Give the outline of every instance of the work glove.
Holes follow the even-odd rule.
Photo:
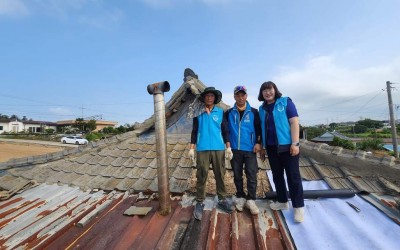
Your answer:
[[[233,156],[233,154],[231,148],[229,147],[230,148],[226,148],[225,153],[225,158],[229,160],[232,160]]]
[[[194,149],[190,149],[188,153],[188,155],[191,161],[194,162],[195,156]]]

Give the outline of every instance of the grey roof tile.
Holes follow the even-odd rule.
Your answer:
[[[117,185],[119,184],[120,180],[113,178],[107,178],[107,180],[100,185],[99,188],[106,191],[111,191],[115,189],[116,189]]]
[[[114,167],[110,165],[111,166],[104,166],[104,168],[99,174],[104,177],[109,177],[113,176],[113,172],[118,169],[118,167]]]
[[[157,175],[157,169],[149,168],[148,168],[143,172],[141,177],[145,179],[154,179]]]
[[[340,177],[344,177],[344,176],[341,170],[338,168],[333,167],[325,165],[319,164],[315,164],[314,166],[315,168],[318,172],[324,179],[324,177],[335,178]]]
[[[132,168],[136,167],[136,163],[140,160],[136,158],[131,157],[121,165],[124,167],[131,168]]]
[[[58,173],[50,168],[40,167],[33,168],[29,167],[31,168],[15,169],[9,169],[8,172],[13,175],[22,177],[26,179],[35,180],[42,183],[45,182],[48,177],[56,173]]]
[[[130,160],[128,159],[130,158],[117,157],[119,158],[114,158],[114,159],[110,164],[115,167],[123,166],[124,163]]]
[[[135,192],[139,192],[148,190],[150,185],[153,181],[151,178],[151,180],[143,179],[145,178],[141,178],[135,182],[132,187],[132,188]]]
[[[321,180],[322,178],[320,174],[319,174],[314,167],[300,167],[300,169],[301,177],[306,180]]]
[[[152,159],[143,158],[139,160],[136,164],[136,166],[143,168],[145,168],[149,167],[150,163],[154,160]]]
[[[104,177],[99,175],[96,175],[95,177],[89,180],[90,181],[86,183],[86,186],[90,188],[91,189],[99,189],[100,187],[105,185],[105,183],[109,181],[109,178]]]
[[[142,176],[146,169],[145,168],[141,168],[136,166],[132,169],[133,168],[129,168],[131,171],[127,173],[126,177],[133,179],[138,179]]]
[[[61,163],[57,162],[58,165],[57,168],[53,168],[54,170],[59,169],[59,171],[68,172],[73,173],[71,172],[78,173],[79,173],[79,169],[82,165],[75,162],[66,161]],[[86,166],[88,165],[86,164],[82,164]]]
[[[172,177],[176,178],[177,179],[186,179],[186,180],[190,178],[191,177],[192,169],[190,168],[181,168],[179,167],[175,169],[171,176]]]
[[[69,184],[73,182],[73,181],[83,175],[79,174],[73,173],[67,173],[59,172],[64,174],[58,176],[61,178],[58,181],[58,182],[66,184]]]
[[[370,193],[382,193],[386,190],[384,188],[379,181],[375,179],[369,180],[365,177],[364,177],[351,176],[347,177],[358,190],[363,191]]]
[[[117,179],[123,179],[131,172],[131,168],[117,167],[115,171],[113,173],[113,177],[115,177]]]
[[[117,157],[124,157],[122,156],[125,150],[119,149],[120,148],[115,148],[115,149],[108,151],[108,156]]]
[[[105,157],[98,155],[96,155],[94,156],[87,161],[86,162],[87,164],[94,165],[99,164]]]
[[[153,150],[151,150],[147,152],[144,157],[148,159],[153,159],[157,157],[157,152]]]
[[[116,189],[123,191],[128,191],[132,188],[133,184],[138,180],[136,179],[126,178],[124,179],[119,181],[118,186],[117,184]]]
[[[5,175],[0,177],[0,190],[11,190],[16,186],[21,183],[25,181],[26,179],[22,177],[18,177],[10,175]]]
[[[177,164],[177,167],[188,168],[192,168],[192,164],[193,165],[190,159],[188,158],[187,158],[184,157],[180,158]]]
[[[88,161],[93,157],[91,154],[84,154],[74,159],[74,161],[80,164],[86,163]]]
[[[358,190],[352,183],[351,181],[346,178],[330,178],[326,177],[325,179],[324,177],[324,181],[326,181],[329,186],[333,189],[349,189]]]
[[[179,151],[188,151],[189,149],[190,144],[188,143],[179,143],[179,142],[174,146],[174,150]]]
[[[154,144],[141,144],[142,147],[139,150],[145,153],[149,152],[150,151],[156,151],[156,145]]]
[[[169,155],[170,158],[180,159],[182,156],[184,151],[178,151],[174,149]]]
[[[105,166],[97,165],[92,165],[87,169],[86,174],[96,176],[96,175],[101,176],[100,173],[106,168]]]
[[[83,164],[74,163],[74,164],[70,166],[71,170],[72,168],[74,172],[78,174],[86,174],[93,166],[94,165],[85,164],[87,163]]]
[[[100,152],[96,153],[100,156],[105,157],[111,155],[111,152],[115,151],[114,150],[109,148],[106,148],[102,149]]]
[[[157,159],[151,159],[151,161],[149,165],[147,165],[151,168],[157,168]]]
[[[93,176],[85,174],[83,175],[79,175],[77,176],[79,177],[72,181],[73,186],[74,185],[80,187],[84,189],[89,189],[91,188],[87,186],[87,183],[92,182],[90,181],[96,177],[97,176]]]
[[[103,157],[103,159],[98,163],[103,166],[107,166],[111,165],[111,163],[117,158],[108,156],[107,157]]]
[[[183,179],[177,179],[173,177],[171,178],[170,179],[169,186],[171,192],[178,193],[182,193],[189,189],[190,187],[190,179],[181,180]]]
[[[299,161],[299,165],[300,167],[307,166],[312,166],[312,163],[308,160],[309,159],[301,156],[300,155]]]
[[[130,145],[129,145],[126,143],[119,143],[116,148],[117,149],[122,150],[123,151],[127,149]]]
[[[168,167],[172,168],[176,168],[178,166],[178,162],[181,160],[178,158],[174,159],[170,158],[168,158]]]
[[[132,151],[142,150],[142,144],[131,144],[126,148],[128,148]]]
[[[126,150],[118,156],[122,157],[126,157],[126,158],[130,157],[134,157],[139,159],[142,157],[134,155],[136,154],[136,151],[132,151],[128,149]]]

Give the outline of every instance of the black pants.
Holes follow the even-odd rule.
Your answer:
[[[230,162],[234,173],[234,181],[237,191],[236,196],[239,198],[243,198],[255,200],[256,199],[257,177],[258,167],[257,163],[256,154],[253,152],[238,150],[232,150],[233,154],[233,158]],[[247,180],[247,187],[248,195],[245,194],[243,187],[243,166],[244,168]]]
[[[272,171],[274,184],[276,189],[277,197],[278,202],[287,202],[288,198],[284,175],[286,171],[286,175],[288,184],[289,192],[293,207],[297,208],[300,207],[304,207],[303,189],[299,167],[299,155],[295,156],[291,156],[289,151],[278,153],[276,146],[268,146],[267,151],[269,163]]]

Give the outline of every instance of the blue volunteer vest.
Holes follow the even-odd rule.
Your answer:
[[[208,115],[206,111],[197,117],[199,124],[196,149],[197,151],[216,150],[225,150],[225,146],[222,135],[222,130],[221,126],[223,119],[223,110],[215,105],[213,109]]]

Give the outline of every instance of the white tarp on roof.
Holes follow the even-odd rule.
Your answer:
[[[386,215],[364,200],[357,196],[350,198],[323,198],[316,200],[305,200],[305,219],[303,223],[295,223],[293,217],[293,209],[283,210],[283,214],[285,218],[291,234],[298,249],[399,249],[400,243],[400,227]],[[315,190],[330,189],[324,181],[303,181],[304,190]],[[272,179],[272,173],[268,170],[267,175],[271,181],[272,188],[275,189]],[[346,202],[351,203],[360,209],[359,213]]]

